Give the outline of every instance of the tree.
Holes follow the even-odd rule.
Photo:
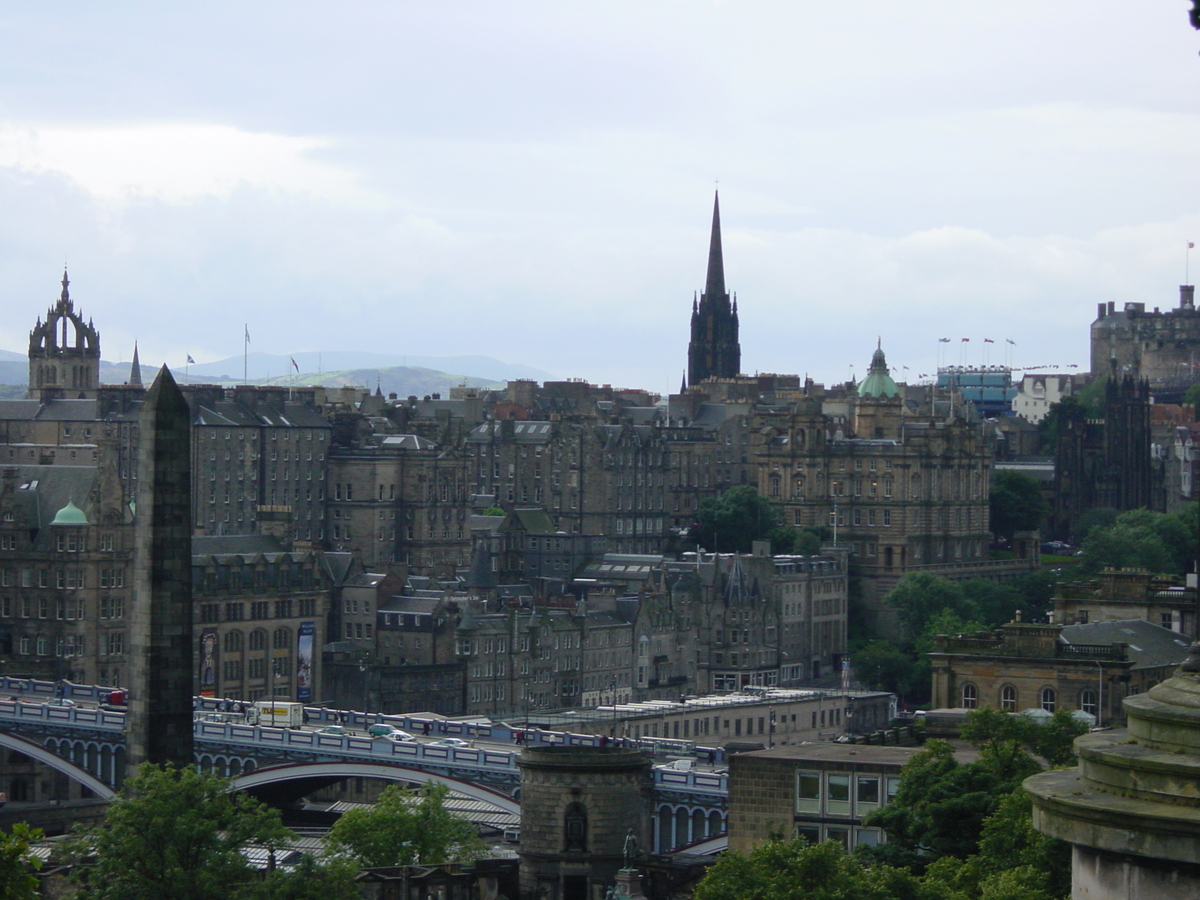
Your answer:
[[[103,823],[82,833],[73,847],[76,856],[95,859],[92,865],[78,866],[71,876],[81,885],[78,900],[223,900],[262,897],[305,898],[293,874],[278,870],[264,877],[243,854],[243,847],[256,846],[277,852],[294,835],[282,825],[279,812],[244,794],[230,792],[228,780],[208,773],[143,764],[134,776],[126,780],[117,799],[108,808]],[[311,864],[307,885],[321,883],[320,897],[330,900],[354,897],[352,875],[343,865],[327,869]]]
[[[990,518],[991,530],[996,536],[1011,540],[1016,531],[1038,530],[1049,509],[1038,482],[1025,473],[1009,470],[1000,470],[994,474],[990,496]]]
[[[390,784],[371,808],[348,811],[341,816],[330,831],[328,848],[331,853],[350,857],[364,867],[410,865],[414,864],[435,865],[450,862],[468,862],[481,857],[486,850],[472,823],[446,810],[445,800],[449,792],[445,785],[426,785],[418,793]]]
[[[727,490],[719,496],[706,498],[701,502],[697,515],[699,530],[698,539],[705,548],[712,551],[750,553],[754,540],[770,540],[776,530],[781,528],[781,514],[778,508],[760,495],[753,487],[742,485]],[[777,539],[783,535],[775,533]]]
[[[882,864],[871,865],[850,856],[838,845],[832,842],[812,844],[801,838],[788,841],[779,839],[771,840],[755,848],[747,855],[731,851],[722,855],[695,888],[694,900],[787,900],[794,897],[803,897],[808,900],[942,900],[943,896],[924,887],[920,881],[907,871]]]
[[[1143,509],[1133,510],[1119,515],[1110,527],[1093,527],[1084,542],[1082,550],[1082,567],[1085,572],[1095,572],[1105,567],[1139,567],[1155,573],[1182,574],[1190,570],[1195,560],[1197,525],[1197,505],[1191,505],[1173,514],[1164,514]]]
[[[925,573],[909,573],[900,580],[897,585],[884,599],[884,604],[895,610],[908,638],[914,640],[921,635],[930,619],[945,609],[964,619],[973,619],[976,613],[973,603],[965,596],[960,585],[943,577]]]
[[[40,896],[39,883],[36,873],[40,868],[42,862],[30,851],[30,844],[42,838],[43,832],[39,829],[31,828],[25,823],[15,823],[10,833],[0,832],[0,900],[36,900]]]

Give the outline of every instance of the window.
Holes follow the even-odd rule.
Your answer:
[[[257,651],[265,649],[266,645],[266,632],[262,630],[255,630],[250,633],[249,642],[249,649],[252,651]]]
[[[1080,694],[1079,708],[1084,712],[1094,716],[1097,714],[1097,695],[1096,691],[1089,689],[1085,689]]]
[[[847,815],[851,814],[850,791],[850,774],[834,774],[830,773],[828,777],[828,801],[827,812],[831,815]]]
[[[1007,711],[1015,711],[1017,697],[1016,688],[1012,685],[1005,685],[1001,688],[1000,703],[1000,709]]]
[[[880,779],[878,775],[859,775],[857,779],[856,792],[857,814],[861,815],[867,810],[877,808],[880,802]]]
[[[1050,687],[1044,687],[1041,691],[1040,697],[1041,701],[1041,708],[1048,712],[1054,712],[1056,705],[1056,692],[1054,688]]]
[[[961,702],[961,706],[966,709],[975,709],[977,706],[977,689],[975,685],[969,683],[962,686]]]

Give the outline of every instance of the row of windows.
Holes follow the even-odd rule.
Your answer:
[[[1007,684],[1001,686],[999,693],[999,709],[1015,712],[1018,708],[1018,693],[1015,685]],[[1079,691],[1077,708],[1093,716],[1097,713],[1098,701],[1098,692],[1090,688]],[[1054,712],[1058,702],[1058,692],[1053,686],[1043,686],[1037,694],[1038,707],[1047,712]],[[961,687],[961,708],[976,709],[979,703],[979,694],[977,686],[972,683],[966,683]]]
[[[899,787],[900,776],[886,776],[878,774],[859,774],[813,771],[798,771],[796,777],[796,812],[832,816],[861,817],[876,810],[893,799]]]
[[[84,600],[73,596],[59,597],[33,597],[25,595],[16,600],[10,596],[0,597],[0,614],[5,618],[27,618],[70,620],[86,620],[86,604]],[[123,618],[124,610],[124,597],[102,596],[99,602],[100,619],[116,619]]]

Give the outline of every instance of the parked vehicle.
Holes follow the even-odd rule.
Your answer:
[[[257,715],[258,724],[277,727],[298,727],[303,724],[304,716],[304,707],[302,703],[285,701],[258,700],[254,704],[254,709]]]
[[[453,748],[466,748],[471,746],[468,741],[454,737],[445,737],[431,742],[431,746],[439,746]]]

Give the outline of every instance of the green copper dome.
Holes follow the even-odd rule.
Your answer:
[[[69,500],[67,505],[58,511],[51,523],[53,525],[88,525],[89,523],[87,518],[83,511],[76,506],[73,502]]]
[[[873,355],[868,375],[858,387],[858,395],[862,398],[891,399],[899,396],[899,389],[895,381],[891,378],[882,348],[878,346]]]

